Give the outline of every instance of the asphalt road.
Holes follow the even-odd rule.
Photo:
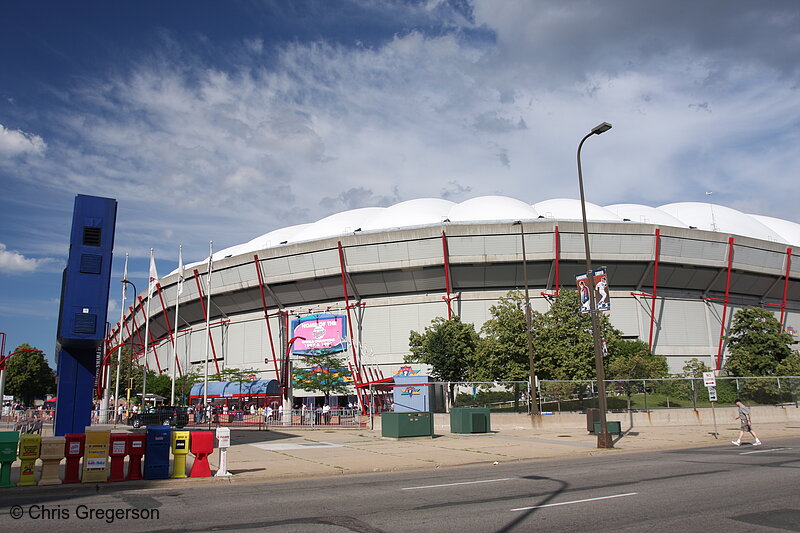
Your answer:
[[[724,442],[712,447],[645,453],[600,452],[595,456],[578,459],[504,464],[473,467],[251,484],[215,480],[176,482],[158,486],[151,483],[0,489],[0,531],[90,530],[193,532],[197,531],[338,532],[422,532],[593,531],[800,531],[800,438],[776,440],[763,447],[736,447]],[[97,516],[109,512],[128,513],[128,517]]]

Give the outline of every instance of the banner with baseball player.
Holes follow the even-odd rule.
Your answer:
[[[610,311],[610,294],[607,273],[607,269],[603,267],[593,271],[595,294],[595,306],[597,311]],[[587,313],[590,309],[590,287],[586,273],[576,275],[576,284],[580,297],[581,305],[580,309],[581,313]]]

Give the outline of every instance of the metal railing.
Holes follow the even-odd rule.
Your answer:
[[[675,378],[619,380],[605,380],[609,411],[645,411],[661,409],[712,407],[708,391],[702,378]],[[750,405],[768,405],[800,407],[800,376],[778,376],[774,377],[716,377],[716,406],[733,406],[737,397]],[[596,380],[541,380],[539,386],[539,398],[541,411],[579,411],[597,407]]]

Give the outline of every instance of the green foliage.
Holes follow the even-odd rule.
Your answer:
[[[778,364],[776,373],[780,376],[800,376],[800,352],[796,351],[792,351],[791,354]]]
[[[684,380],[667,382],[660,388],[672,396],[678,398],[691,400],[693,408],[697,408],[701,392],[706,393],[702,379],[703,373],[711,370],[704,362],[696,358],[692,358],[686,362],[682,369],[683,371],[678,377],[692,378],[690,380]]]
[[[43,398],[48,394],[54,394],[56,390],[55,379],[55,374],[45,359],[44,354],[27,344],[21,344],[13,352],[20,352],[8,359],[6,366],[6,393],[19,399],[25,405],[31,406],[35,398]]]
[[[725,367],[732,376],[765,376],[776,375],[779,364],[791,354],[789,345],[793,340],[790,335],[782,331],[782,326],[770,311],[757,307],[747,307],[736,312],[727,338],[729,355]]]
[[[580,300],[577,290],[561,290],[550,309],[545,313],[533,312],[534,357],[538,376],[542,379],[573,380],[587,380],[596,378],[592,332],[590,314],[580,314]],[[599,328],[602,336],[611,344],[618,340],[621,333],[611,326],[608,316],[603,313],[598,313]]]
[[[166,373],[158,374],[154,370],[149,370],[147,376],[147,385],[146,390],[147,394],[155,394],[166,398],[166,403],[168,403],[171,396],[171,385],[172,383],[170,375]]]
[[[440,317],[434,318],[430,326],[426,327],[424,333],[410,331],[409,344],[411,353],[404,358],[405,363],[420,363],[429,365],[431,369],[430,375],[437,381],[459,382],[465,380],[469,374],[469,367],[477,362],[478,347],[480,338],[473,325],[462,323],[460,317],[455,316],[450,321]],[[454,384],[451,384],[448,396],[451,403],[454,399]]]
[[[175,383],[175,390],[176,404],[187,405],[191,391],[192,386],[196,383],[203,381],[203,377],[197,369],[185,373],[181,376],[176,378]]]
[[[621,380],[618,384],[628,397],[628,406],[630,410],[630,399],[633,393],[641,391],[643,384],[642,380],[650,378],[662,378],[668,374],[668,365],[665,357],[651,353],[647,344],[639,340],[617,340],[609,345],[609,360],[606,364],[606,372],[608,379]]]
[[[306,361],[309,367],[305,369],[299,369],[294,372],[293,382],[294,386],[310,391],[318,391],[322,392],[327,401],[331,394],[346,394],[348,390],[347,382],[351,375],[346,366],[345,358],[341,351],[327,350],[317,350],[307,356]]]
[[[703,362],[696,358],[692,358],[686,362],[682,369],[683,370],[682,377],[703,378],[703,373],[712,371],[704,362]]]
[[[431,375],[435,380],[455,382],[464,381],[468,375],[468,368],[471,362],[476,360],[479,337],[473,325],[462,323],[460,317],[456,316],[452,319],[447,320],[441,317],[434,318],[430,326],[425,328],[424,333],[410,332],[409,343],[411,353],[404,358],[404,362],[428,364],[431,368]]]
[[[668,376],[668,365],[665,356],[653,354],[646,343],[639,340],[630,340],[622,339],[609,344],[609,360],[606,364],[606,372],[609,379],[625,380],[636,379],[661,378]]]
[[[477,360],[472,361],[469,370],[469,379],[477,381],[520,381],[529,379],[530,367],[527,350],[526,326],[524,313],[525,303],[523,294],[518,291],[511,291],[505,297],[501,297],[498,303],[490,308],[491,318],[482,326]]]

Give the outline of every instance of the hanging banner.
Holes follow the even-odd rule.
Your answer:
[[[327,350],[335,352],[347,351],[346,332],[347,318],[341,315],[325,314],[316,314],[293,320],[291,325],[292,337],[298,337],[292,345],[292,354],[307,355],[323,350]]]
[[[606,268],[602,267],[593,271],[594,284],[595,288],[595,300],[596,310],[603,311],[610,311],[610,296],[607,272]],[[576,284],[580,297],[581,305],[580,309],[581,313],[587,313],[590,309],[590,290],[587,276],[585,273],[576,275]]]

